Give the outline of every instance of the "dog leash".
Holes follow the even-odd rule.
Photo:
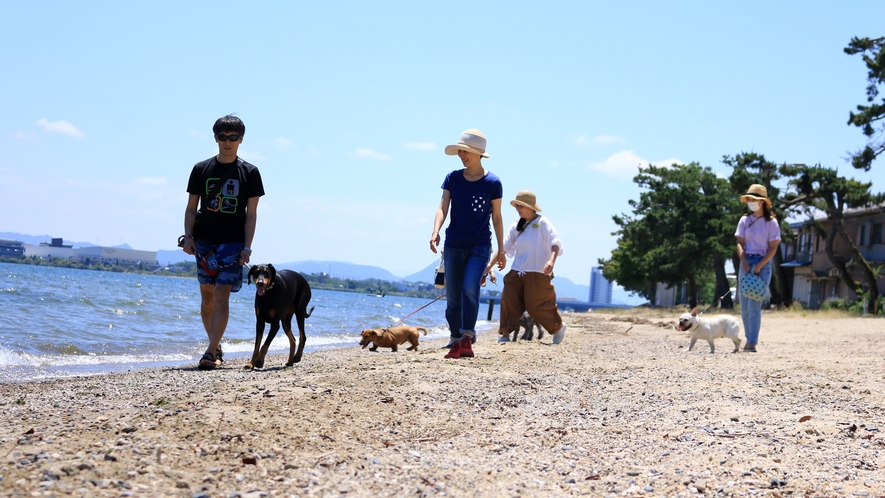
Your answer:
[[[386,327],[382,328],[382,330],[387,330],[391,327],[395,326],[400,323],[401,323],[406,319],[420,311],[429,306],[435,302],[445,297],[445,294],[441,294],[440,296],[409,314],[390,325]]]
[[[730,290],[724,294],[714,301],[708,308],[701,312],[698,316],[702,315],[708,311],[721,302],[721,301],[725,296],[730,294],[731,292]]]

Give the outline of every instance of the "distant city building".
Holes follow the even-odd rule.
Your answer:
[[[24,256],[24,246],[22,242],[14,240],[6,239],[0,239],[0,256],[19,257]]]
[[[51,242],[42,242],[37,246],[16,241],[6,240],[0,240],[0,255],[10,255],[32,257],[38,257],[42,259],[69,259],[75,262],[90,264],[103,263],[130,266],[142,266],[152,269],[159,267],[156,257],[156,251],[147,251],[130,249],[95,246],[74,248],[69,244],[64,244],[62,238],[53,238]]]
[[[593,267],[591,270],[590,286],[589,293],[589,302],[592,304],[612,304],[612,296],[613,284],[603,277],[601,269],[598,267]]]

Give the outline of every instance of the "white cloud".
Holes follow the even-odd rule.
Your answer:
[[[352,155],[358,158],[363,158],[379,160],[388,160],[392,157],[388,154],[379,153],[367,148],[360,148],[355,151]]]
[[[591,138],[585,134],[569,137],[570,142],[574,145],[582,147],[595,146],[599,146],[625,143],[625,139],[618,137],[604,134]]]
[[[622,144],[625,143],[625,140],[619,137],[608,135],[602,134],[604,135],[599,135],[593,138],[593,143],[597,145]]]
[[[283,137],[278,137],[275,141],[275,142],[278,147],[283,149],[291,147],[293,145],[293,141],[290,139]]]
[[[81,137],[83,136],[83,132],[67,121],[61,120],[51,122],[44,118],[37,121],[36,125],[38,125],[48,132],[65,134],[70,136]]]
[[[13,138],[19,140],[24,140],[28,139],[28,134],[22,131],[19,131],[13,134]]]
[[[419,150],[430,151],[436,149],[436,144],[433,142],[408,142],[404,143],[402,147],[406,149]]]
[[[136,179],[136,182],[140,184],[154,186],[162,186],[167,185],[168,182],[166,177],[141,177]]]
[[[649,161],[640,157],[632,150],[626,150],[614,154],[610,156],[604,161],[590,164],[590,168],[618,178],[626,178],[631,179],[638,173],[638,169],[641,165],[644,168],[649,166]],[[651,162],[656,166],[663,167],[669,167],[675,164],[683,164],[683,162],[674,158]]]
[[[268,159],[259,152],[245,151],[242,149],[238,149],[238,155],[242,158],[248,161],[260,161]]]

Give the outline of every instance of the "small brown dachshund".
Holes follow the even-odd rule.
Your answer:
[[[406,349],[417,351],[419,343],[419,335],[418,331],[423,331],[424,335],[428,335],[426,329],[422,327],[403,326],[399,326],[381,329],[369,329],[363,330],[361,334],[362,338],[360,344],[364,350],[372,342],[374,346],[369,349],[374,352],[380,347],[390,347],[394,353],[398,350],[398,346],[406,342],[410,342],[412,346]]]
[[[301,360],[306,338],[304,327],[305,319],[311,316],[314,307],[306,310],[312,295],[308,281],[301,274],[290,270],[281,270],[277,272],[271,264],[253,265],[248,274],[248,285],[255,281],[256,289],[255,303],[256,325],[256,336],[254,349],[251,359],[245,369],[263,368],[268,348],[278,331],[282,320],[283,329],[289,340],[290,352],[286,366],[291,366]],[[292,319],[295,315],[299,331],[299,340],[296,345],[292,330]],[[271,327],[266,341],[261,348],[261,342],[266,322],[270,323]]]

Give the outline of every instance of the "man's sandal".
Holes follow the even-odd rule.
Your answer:
[[[217,360],[217,364],[219,365],[224,362],[223,356],[223,352],[220,345],[219,345],[215,353],[215,359]]]
[[[207,352],[208,353],[204,353],[199,362],[198,367],[201,370],[211,370],[215,369],[218,365],[217,361],[211,354]]]

